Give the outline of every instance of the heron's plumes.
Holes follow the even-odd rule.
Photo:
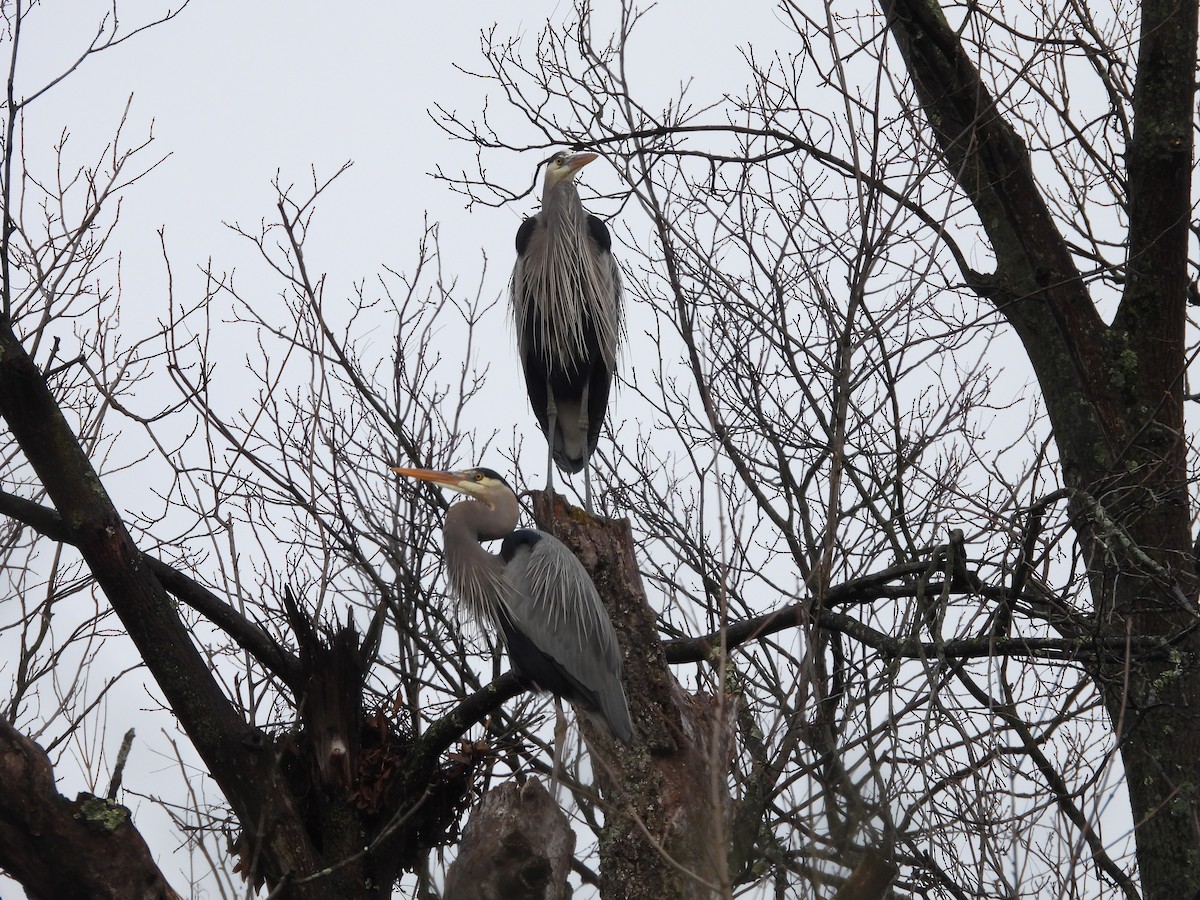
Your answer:
[[[520,354],[536,354],[549,368],[573,376],[598,357],[610,371],[614,371],[620,330],[622,294],[619,268],[607,248],[599,252],[574,184],[568,181],[556,185],[547,195],[524,253],[518,257],[510,286]]]
[[[504,575],[504,566],[498,557],[485,551],[476,544],[472,546],[451,539],[448,518],[445,543],[446,569],[452,592],[468,616],[477,623],[495,629],[499,614],[500,600],[510,589]],[[474,550],[481,550],[488,559],[478,555]]]
[[[528,614],[548,622],[550,628],[561,634],[571,631],[573,639],[579,646],[615,643],[607,617],[603,614],[594,586],[584,571],[580,578],[581,565],[565,546],[556,541],[531,551],[524,573],[529,582],[539,585],[555,585],[555,590],[537,591]]]

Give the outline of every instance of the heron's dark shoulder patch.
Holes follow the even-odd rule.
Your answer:
[[[594,240],[601,250],[606,252],[611,250],[611,236],[608,227],[599,217],[589,214],[587,218],[587,225],[590,237]]]
[[[522,223],[517,232],[515,244],[518,256],[523,256],[528,247],[539,220],[535,217],[529,217]]]
[[[544,535],[536,530],[528,529],[517,529],[509,534],[504,538],[501,546],[500,555],[505,562],[511,562],[516,555],[523,549],[531,550],[543,539]]]

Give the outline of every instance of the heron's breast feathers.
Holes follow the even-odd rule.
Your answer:
[[[589,333],[593,334],[604,361],[610,370],[614,369],[620,324],[620,292],[619,273],[610,253],[597,247],[583,221],[564,222],[565,216],[549,221],[530,242],[514,271],[512,294],[519,335],[527,333],[527,325],[532,324],[533,351],[560,371],[571,372],[590,359]]]

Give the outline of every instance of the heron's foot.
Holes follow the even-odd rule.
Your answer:
[[[561,699],[555,695],[554,701],[555,713],[554,746],[551,779],[551,788],[550,792],[556,803],[559,802],[559,791],[562,781],[565,742],[568,724],[564,712]]]

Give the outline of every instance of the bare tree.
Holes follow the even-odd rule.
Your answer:
[[[23,158],[18,133],[43,91],[22,81],[23,3],[5,3],[9,57],[0,244],[0,414],[8,426],[3,455],[4,638],[15,650],[0,758],[0,866],[35,896],[171,896],[96,753],[106,691],[146,675],[206,772],[164,804],[225,896],[260,887],[277,898],[439,896],[443,858],[482,794],[474,840],[462,842],[460,871],[478,871],[537,832],[548,862],[511,870],[541,896],[562,896],[563,847],[576,884],[608,898],[737,896],[1148,897],[1196,891],[1196,597],[1186,376],[1196,335],[1187,325],[1197,8],[1153,1],[1120,9],[939,7],[930,0],[895,0],[850,16],[834,5],[780,4],[783,54],[745,50],[748,84],[738,93],[651,106],[630,79],[642,14],[627,6],[613,35],[598,33],[588,3],[531,42],[484,33],[481,75],[500,87],[516,117],[501,124],[440,112],[446,131],[478,148],[479,172],[441,175],[475,204],[528,204],[532,180],[513,188],[487,177],[489,158],[574,144],[601,149],[624,186],[589,208],[614,213],[631,301],[630,346],[609,434],[595,460],[602,520],[573,515],[560,500],[532,491],[531,516],[573,548],[592,574],[618,629],[637,738],[628,750],[580,721],[588,752],[572,753],[558,798],[567,817],[518,812],[536,789],[492,785],[551,773],[547,707],[501,667],[494,636],[465,629],[443,594],[438,534],[445,498],[386,477],[394,462],[447,466],[503,455],[517,470],[521,449],[471,426],[486,390],[475,343],[505,315],[479,281],[448,278],[432,224],[409,267],[332,297],[307,232],[340,172],[276,184],[277,206],[260,226],[235,228],[262,263],[249,277],[208,264],[199,296],[188,292],[162,239],[169,295],[155,324],[123,322],[110,233],[120,196],[158,164],[153,143],[118,133],[93,166],[48,178]],[[57,795],[49,770],[70,743],[87,748],[93,789],[73,802]],[[127,470],[159,486],[155,508],[122,514],[105,486]],[[126,38],[114,17],[65,76]],[[58,845],[40,841],[37,820],[54,812]],[[68,846],[80,865],[54,867]]]

